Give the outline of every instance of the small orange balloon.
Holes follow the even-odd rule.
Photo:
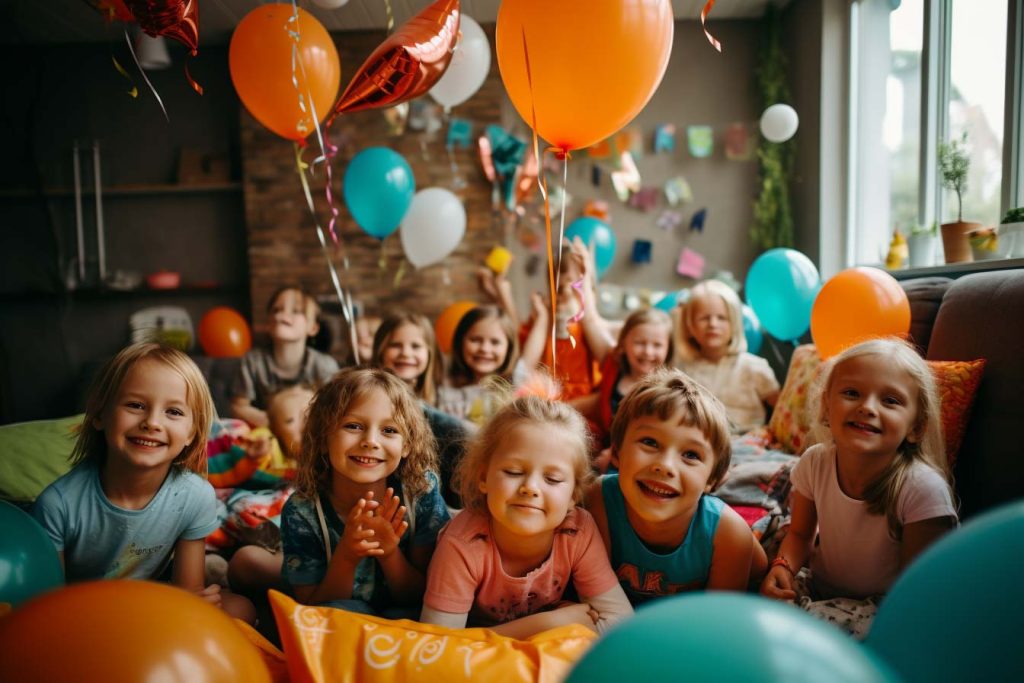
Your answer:
[[[0,668],[6,681],[104,681],[108,683],[147,681],[226,683],[238,681],[270,683],[271,678],[258,650],[224,612],[180,589],[163,584],[131,580],[113,580],[81,583],[37,596],[0,620]]]
[[[496,51],[501,77],[514,106],[525,122],[533,128],[535,115],[537,134],[562,151],[591,146],[619,130],[640,112],[657,89],[666,69],[672,46],[674,24],[671,3],[667,0],[502,0],[496,23]]]
[[[330,111],[339,87],[341,69],[337,50],[328,32],[314,16],[302,9],[298,8],[298,23],[293,20],[293,5],[279,3],[261,5],[249,12],[238,24],[231,39],[229,51],[229,67],[233,84],[241,100],[251,114],[266,128],[286,139],[300,141],[306,138]],[[298,60],[293,67],[292,56],[296,43],[292,35],[298,32]],[[318,121],[313,121],[310,104],[315,110]]]
[[[435,322],[435,333],[439,347],[443,353],[447,354],[451,353],[456,327],[465,314],[478,305],[474,302],[468,301],[460,301],[450,305],[439,315]]]
[[[217,307],[210,310],[204,315],[199,324],[198,335],[201,346],[207,355],[213,357],[239,357],[243,355],[251,348],[252,340],[249,325],[241,314],[229,307]]]
[[[824,360],[853,345],[871,338],[887,336],[906,336],[910,328],[911,317],[909,301],[904,290],[892,276],[877,268],[857,267],[841,271],[826,282],[815,299],[811,314],[811,334],[819,354]]]

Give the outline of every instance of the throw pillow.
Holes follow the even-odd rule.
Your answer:
[[[942,432],[946,449],[947,458],[950,468],[954,466],[970,414],[970,410],[982,378],[986,361],[982,359],[971,361],[927,361],[935,377],[938,391],[940,396]]]
[[[508,638],[482,628],[452,629],[406,620],[392,620],[325,607],[305,606],[272,589],[269,596],[285,653],[291,680],[324,683],[336,681],[364,681],[393,682],[422,680],[445,681],[467,680],[538,681],[561,681],[598,636],[579,624],[559,627],[524,640]]]
[[[822,366],[822,362],[813,343],[797,347],[792,355],[786,379],[776,404],[768,427],[775,439],[777,448],[793,454],[801,454],[805,448],[811,444],[812,411],[807,410],[808,395]]]
[[[83,415],[49,420],[41,420],[0,426],[0,499],[23,503],[33,502],[43,489],[70,469],[68,458],[74,446],[76,436],[73,430],[82,423]]]

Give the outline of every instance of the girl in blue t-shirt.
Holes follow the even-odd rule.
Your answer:
[[[403,381],[384,369],[359,367],[346,369],[318,391],[311,404],[303,437],[295,493],[289,500],[282,513],[283,575],[298,601],[307,604],[326,604],[343,609],[392,617],[416,615],[425,586],[425,572],[440,529],[450,517],[439,490],[434,442],[418,401]]]

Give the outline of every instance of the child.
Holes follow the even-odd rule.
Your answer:
[[[692,288],[690,298],[683,307],[680,318],[679,368],[710,390],[725,405],[734,433],[743,433],[766,423],[765,405],[774,406],[779,394],[779,384],[766,360],[747,352],[742,319],[742,306],[736,293],[727,285],[716,280],[708,280]]]
[[[633,612],[608,563],[598,530],[588,512],[576,507],[590,473],[585,425],[579,414],[566,404],[526,395],[503,407],[480,432],[460,466],[458,480],[465,509],[443,530],[430,568],[421,621],[456,628],[479,624],[507,636],[523,638],[563,624],[580,623],[600,632]],[[562,606],[561,599],[571,579],[583,603]]]
[[[494,306],[477,306],[466,313],[459,322],[453,335],[452,360],[448,385],[440,387],[438,394],[438,407],[444,412],[481,426],[497,409],[500,402],[496,395],[494,380],[515,385],[522,384],[537,364],[543,344],[544,330],[538,329],[527,338],[522,359],[519,358],[514,323],[506,313]]]
[[[587,503],[610,551],[611,563],[632,604],[636,605],[653,598],[693,590],[746,590],[755,563],[764,568],[763,553],[743,519],[719,499],[707,493],[725,476],[731,457],[728,422],[723,405],[710,392],[678,370],[666,368],[653,371],[638,382],[622,402],[611,426],[612,462],[620,472],[604,477],[588,491]]]
[[[266,410],[269,397],[281,389],[295,384],[305,384],[316,387],[330,379],[340,369],[333,357],[309,347],[307,343],[319,330],[319,307],[312,296],[297,287],[282,287],[273,294],[268,304],[269,332],[273,349],[254,348],[244,355],[233,389],[234,397],[231,404],[232,415],[249,423],[255,427],[266,427],[269,423]]]
[[[651,372],[661,367],[673,356],[672,319],[663,311],[651,308],[634,312],[626,320],[620,331],[618,344],[605,355],[602,367],[601,380],[596,393],[570,401],[590,422],[598,451],[606,448],[613,417],[620,403],[638,381]],[[610,450],[603,450],[595,463],[600,471],[604,471],[607,467]]]
[[[191,359],[180,351],[153,343],[137,343],[122,350],[101,370],[89,393],[85,413],[71,457],[73,468],[45,489],[32,510],[57,547],[68,581],[114,578],[157,579],[173,564],[170,582],[251,623],[256,619],[252,605],[243,597],[220,591],[220,585],[204,586],[205,537],[218,527],[215,491],[203,477],[206,464],[206,436],[213,416],[213,403],[204,378]]]
[[[422,401],[424,414],[437,443],[442,492],[447,504],[460,509],[461,503],[451,483],[455,466],[462,458],[467,430],[462,421],[434,407],[443,374],[443,365],[432,325],[427,318],[419,314],[399,313],[390,316],[383,320],[375,336],[372,354],[373,364],[391,371],[406,382]]]
[[[416,611],[423,593],[426,568],[435,545],[437,532],[449,518],[433,469],[436,458],[432,439],[418,402],[403,381],[382,369],[359,367],[344,370],[318,391],[310,408],[303,440],[295,493],[286,504],[281,518],[284,553],[283,575],[301,604],[320,604],[392,618]]]
[[[864,636],[876,609],[877,597],[885,593],[901,571],[925,548],[957,523],[940,429],[939,402],[932,373],[922,358],[905,342],[892,338],[867,341],[842,352],[827,365],[815,395],[822,442],[806,450],[792,473],[792,523],[760,591],[773,599],[798,600],[801,605],[859,636]],[[809,572],[801,570],[810,557]]]

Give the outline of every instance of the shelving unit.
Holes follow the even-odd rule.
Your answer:
[[[181,195],[211,193],[221,193],[242,192],[242,182],[230,181],[222,183],[196,184],[191,185],[173,184],[140,184],[120,185],[104,187],[102,193],[104,197],[122,197],[156,195]],[[47,198],[54,197],[74,197],[74,188],[58,187],[60,188],[44,188],[40,191],[29,188],[0,188],[0,198],[28,198],[42,196]],[[90,189],[83,189],[81,195],[85,197],[94,196],[95,192]]]

